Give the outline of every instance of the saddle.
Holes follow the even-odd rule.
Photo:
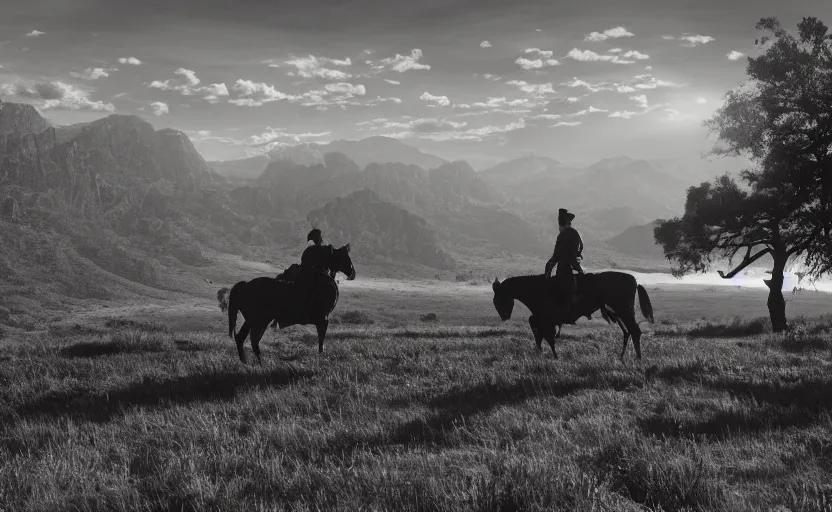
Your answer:
[[[581,274],[574,274],[576,285],[576,289],[575,293],[576,299],[576,308],[573,312],[574,320],[570,319],[567,323],[574,324],[577,319],[583,316],[590,320],[592,319],[590,307],[592,301],[590,299],[595,293],[595,275],[591,273],[585,273]],[[556,276],[551,284],[550,291],[554,296],[558,296],[558,287],[559,283]]]

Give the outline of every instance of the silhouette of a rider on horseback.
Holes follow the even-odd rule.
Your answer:
[[[314,309],[316,299],[317,281],[318,276],[326,270],[327,257],[332,251],[332,245],[324,245],[321,230],[317,228],[313,228],[307,235],[307,242],[311,241],[314,243],[307,247],[302,254],[301,258],[300,271],[297,282],[299,291],[298,304],[300,308],[300,314],[305,317],[309,315]]]
[[[572,227],[571,223],[575,215],[560,207],[558,216],[559,232],[552,256],[547,262],[545,268],[545,273],[547,280],[551,275],[552,269],[557,266],[554,282],[560,305],[558,312],[563,323],[575,324],[575,314],[578,310],[577,281],[573,270],[580,274],[585,274],[580,263],[582,259],[583,243],[580,235],[576,229]]]

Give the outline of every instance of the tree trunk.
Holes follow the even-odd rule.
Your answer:
[[[784,272],[787,258],[784,251],[776,251],[773,255],[774,259],[774,263],[771,274],[772,276],[770,280],[763,280],[769,289],[769,294],[767,302],[772,328],[774,332],[782,332],[788,330],[785,307],[786,308],[785,302],[782,291],[784,279]]]

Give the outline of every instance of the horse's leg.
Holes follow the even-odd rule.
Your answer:
[[[623,363],[625,353],[626,353],[627,344],[630,334],[627,329],[624,322],[618,317],[617,322],[622,331],[623,335],[623,344],[621,353],[620,358]]]
[[[240,330],[235,337],[239,358],[244,365],[246,362],[246,358],[244,348],[244,342],[249,333],[251,329],[249,323],[244,321],[244,323]]]
[[[632,337],[634,347],[636,354],[636,358],[640,360],[641,358],[641,354],[640,339],[642,332],[634,315],[627,315],[622,319]],[[622,358],[623,360],[623,353]]]
[[[538,351],[542,350],[542,340],[543,338],[537,325],[536,319],[533,314],[528,320],[530,326],[535,340],[536,348]]]
[[[551,348],[554,358],[555,359],[559,359],[555,348],[555,344],[554,327],[552,326],[546,326],[545,329],[541,329],[542,335],[547,342]]]
[[[268,327],[268,320],[262,326],[258,325],[251,330],[251,339],[252,349],[256,358],[258,363],[262,364],[259,343]]]
[[[315,323],[317,329],[319,344],[319,353],[323,352],[324,341],[328,326],[329,322],[328,318],[324,318]]]

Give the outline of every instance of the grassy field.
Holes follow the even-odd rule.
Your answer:
[[[648,287],[658,323],[642,323],[644,360],[636,363],[630,346],[624,365],[619,361],[620,331],[598,319],[564,327],[556,362],[547,348],[537,353],[521,305],[510,322],[500,322],[486,287],[465,284],[435,286],[378,282],[353,286],[345,282],[323,357],[318,355],[314,328],[296,327],[265,335],[263,365],[242,366],[226,333],[226,321],[210,294],[189,304],[99,309],[52,324],[46,332],[9,334],[0,345],[0,511],[95,510],[446,510],[451,511],[588,510],[831,510],[832,499],[832,316],[832,296],[810,292],[789,298],[788,311],[797,328],[787,336],[769,333],[763,292],[720,288]]]

